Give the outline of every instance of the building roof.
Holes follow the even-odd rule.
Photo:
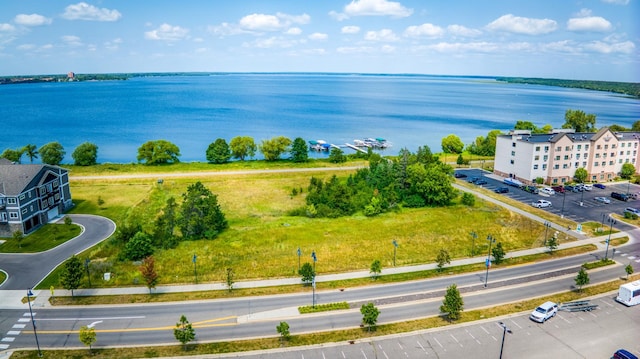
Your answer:
[[[66,172],[67,170],[56,166],[37,164],[14,164],[9,161],[0,161],[0,195],[9,196],[16,196],[23,192],[29,188],[33,187],[32,183],[39,180],[45,169],[51,170],[58,173],[62,170]]]
[[[608,127],[604,127],[597,132],[558,132],[542,134],[525,134],[519,133],[515,136],[520,136],[519,141],[535,143],[557,143],[561,138],[565,137],[569,138],[572,142],[588,142],[597,140],[608,133],[613,133],[618,140],[640,140],[640,132],[611,132]],[[499,136],[511,138],[513,134],[507,134]]]

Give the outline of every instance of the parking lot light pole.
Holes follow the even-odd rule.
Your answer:
[[[297,252],[298,257],[299,261],[298,266],[298,271],[300,271],[301,267],[301,251],[300,247],[298,247]]]
[[[195,253],[192,258],[192,261],[194,266],[194,270],[195,284],[199,283],[198,282],[197,275],[197,257]]]
[[[31,288],[30,287],[27,291],[28,302],[29,306],[31,320],[32,324],[38,352],[38,357],[42,357],[43,356],[40,348],[38,339],[37,335],[36,326],[31,305],[30,298],[33,294],[31,290]]]
[[[580,206],[583,206],[583,200],[584,190],[585,192],[584,187],[582,187],[582,191],[580,191],[581,193]]]
[[[89,267],[90,259],[88,258],[86,258],[84,264],[86,269],[89,286],[90,287],[92,287],[90,275],[90,271]]]
[[[563,192],[563,197],[561,213],[561,218],[564,218],[564,210],[566,195],[566,191]]]
[[[551,223],[547,221],[544,222],[545,229],[545,233],[544,242],[543,244],[546,246],[548,238],[548,230],[551,226]]]
[[[477,239],[477,235],[475,231],[471,231],[470,234],[472,238],[472,246],[471,257],[473,257],[475,253],[475,248],[474,243],[475,245],[475,239]]]
[[[609,233],[608,238],[606,241],[605,262],[608,258],[608,250],[611,237],[612,230],[612,226],[617,223],[615,219],[611,218],[609,218],[610,224],[610,229]]]
[[[502,341],[501,343],[500,354],[499,358],[502,359],[503,350],[506,333],[512,334],[512,332],[509,328],[508,330],[507,326],[502,322],[497,323],[502,327],[503,331]]]
[[[484,287],[486,288],[487,287],[488,279],[489,268],[491,264],[490,258],[491,250],[491,246],[494,241],[495,243],[495,239],[490,235],[488,235],[487,238],[488,242],[489,240],[489,245],[488,254],[485,265],[486,265],[486,271]]]
[[[392,243],[394,247],[393,265],[395,268],[396,264],[396,252],[398,245],[397,241],[394,239],[392,242]]]

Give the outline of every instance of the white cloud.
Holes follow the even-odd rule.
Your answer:
[[[14,23],[25,26],[36,26],[47,25],[52,23],[51,19],[38,14],[20,14],[15,16]]]
[[[346,34],[355,34],[359,32],[360,31],[360,27],[356,26],[345,26],[341,28],[341,33]]]
[[[603,2],[612,4],[623,5],[627,5],[629,4],[629,0],[602,0]]]
[[[301,53],[309,55],[324,55],[328,52],[324,49],[322,48],[315,48],[313,49],[306,49],[301,51]]]
[[[349,16],[343,13],[341,13],[334,11],[330,11],[328,14],[334,19],[338,21],[342,21],[350,18],[349,17]]]
[[[496,52],[500,48],[498,44],[487,42],[470,42],[464,43],[458,42],[454,43],[444,42],[427,46],[427,48],[438,52],[445,53],[475,52],[487,53]]]
[[[80,37],[72,35],[64,35],[66,36],[62,36],[62,39],[67,45],[76,47],[81,46],[83,45],[81,41]]]
[[[248,31],[244,30],[237,25],[231,24],[225,22],[221,24],[216,26],[208,26],[208,30],[211,34],[222,37],[236,35],[246,33],[251,33]]]
[[[411,37],[424,37],[435,38],[440,37],[444,34],[444,30],[440,27],[429,23],[427,23],[417,26],[409,26],[404,32],[404,36]]]
[[[90,5],[84,2],[77,3],[79,4],[70,5],[66,7],[62,17],[68,20],[78,20],[101,21],[116,21],[122,17],[121,13],[116,10],[112,10],[104,8],[98,8],[92,5]]]
[[[247,42],[243,43],[243,47],[267,48],[290,48],[296,45],[298,42],[296,41],[285,39],[281,37],[271,37],[267,38],[260,38],[255,40],[251,42]]]
[[[164,23],[160,27],[156,29],[151,31],[145,32],[145,38],[151,40],[173,41],[177,41],[185,38],[188,34],[189,30],[178,26],[174,26]]]
[[[118,46],[124,41],[120,38],[115,38],[114,40],[108,41],[104,43],[104,47],[109,50],[116,50],[120,47]]]
[[[17,45],[17,49],[23,51],[28,51],[32,50],[36,48],[36,45],[32,44],[23,44],[18,46]]]
[[[474,37],[478,36],[482,34],[482,31],[475,29],[468,28],[464,26],[455,24],[454,25],[450,25],[447,27],[447,31],[451,34],[455,36],[464,37]]]
[[[301,29],[297,27],[291,27],[285,31],[285,34],[290,35],[299,35],[302,33],[302,29]]]
[[[0,23],[0,31],[3,32],[11,32],[15,30],[15,28],[13,25],[6,23]]]
[[[546,34],[555,31],[557,28],[557,22],[550,19],[539,19],[520,17],[515,16],[511,14],[506,14],[487,25],[487,29],[495,31],[502,31],[521,34],[532,35]]]
[[[278,13],[275,15],[253,13],[240,19],[239,24],[240,27],[247,30],[264,32],[279,31],[288,27],[294,24],[306,24],[310,22],[310,16],[306,14],[295,16],[282,13]]]
[[[391,53],[395,52],[396,47],[389,45],[383,45],[380,50],[384,53]]]
[[[328,39],[328,35],[324,33],[317,33],[317,32],[308,36],[309,39],[312,40],[324,40]]]
[[[587,51],[602,53],[604,54],[619,53],[629,54],[633,52],[635,48],[635,44],[631,41],[627,41],[614,43],[608,43],[600,41],[593,41],[595,42],[588,43],[584,45],[584,49]]]
[[[595,16],[590,16],[586,17],[573,18],[569,19],[567,23],[567,28],[569,31],[588,32],[605,32],[610,31],[612,27],[611,23],[607,20],[601,17]]]
[[[352,2],[344,7],[344,13],[348,16],[389,16],[398,18],[410,16],[413,12],[413,9],[409,9],[403,6],[401,3],[387,0],[353,0]]]
[[[375,50],[373,47],[365,46],[362,46],[358,47],[339,47],[335,50],[339,53],[344,54],[367,54],[375,52]]]
[[[368,31],[365,35],[365,40],[372,41],[378,41],[391,42],[396,41],[399,39],[398,38],[392,30],[388,29],[381,29],[383,30],[375,31]]]

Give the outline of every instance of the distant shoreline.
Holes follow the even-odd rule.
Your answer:
[[[433,75],[403,74],[367,74],[363,73],[357,75],[368,76],[424,76],[429,77],[433,76],[456,77],[468,77],[491,78],[501,82],[573,88],[609,92],[640,98],[640,83],[604,81],[576,80],[520,77],[484,76]],[[74,74],[73,78],[69,78],[68,74],[48,75],[20,76],[0,76],[0,85],[32,83],[99,81],[127,80],[134,77],[177,76],[205,76],[231,74],[239,74],[235,72],[224,73],[218,72],[169,72],[163,73],[154,72],[150,73],[122,73],[100,74]],[[256,75],[265,74],[316,74],[320,75],[324,74],[339,75],[356,75],[351,73],[328,73],[266,72],[262,73],[256,72],[246,72],[246,74],[252,74]]]

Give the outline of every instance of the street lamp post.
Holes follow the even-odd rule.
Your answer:
[[[301,251],[300,247],[298,247],[297,252],[298,257],[299,261],[298,266],[298,271],[300,271],[301,267]]]
[[[314,309],[316,304],[315,300],[315,296],[316,280],[315,281],[316,273],[315,271],[316,267],[317,257],[315,251],[314,252],[313,250],[311,255],[313,259],[314,264],[313,268],[312,287],[312,305]]]
[[[489,240],[489,244],[488,255],[486,261],[486,271],[484,287],[486,288],[487,287],[488,279],[489,268],[491,264],[490,258],[491,250],[491,246],[495,241],[495,239],[490,235],[488,235],[487,238],[488,242]]]
[[[199,283],[198,282],[197,275],[197,257],[195,253],[192,258],[192,261],[194,265],[194,270],[195,284]]]
[[[502,328],[503,329],[503,333],[500,351],[500,355],[499,358],[502,359],[503,350],[506,333],[512,334],[512,331],[509,329],[507,327],[503,322],[499,322],[499,324]]]
[[[91,282],[89,266],[90,260],[91,259],[87,258],[84,263],[87,272],[89,287],[92,287]]]
[[[605,262],[608,258],[608,250],[611,236],[612,230],[612,226],[617,223],[615,219],[611,218],[609,218],[610,225],[610,229],[609,233],[608,238],[606,241]]]
[[[602,218],[601,225],[602,231],[604,231],[604,224],[605,214],[607,213],[603,212],[602,214]]]
[[[397,241],[394,239],[392,242],[393,246],[394,244],[394,248],[393,265],[395,268],[396,264],[396,252],[398,245]]]
[[[564,218],[564,210],[566,195],[566,191],[563,191],[563,197],[561,213],[561,218]]]
[[[473,257],[475,253],[475,239],[477,239],[477,235],[475,231],[471,231],[470,234],[472,238],[472,246],[471,257]]]
[[[31,288],[30,287],[27,291],[28,302],[29,306],[30,314],[31,319],[35,338],[37,346],[38,353],[38,357],[43,357],[42,353],[40,349],[39,343],[37,335],[36,326],[35,322],[31,305],[30,298],[33,294],[31,290]]]
[[[585,191],[583,186],[581,192],[580,206],[583,206],[583,199],[584,191]]]
[[[548,238],[547,233],[548,233],[548,229],[551,227],[551,223],[547,221],[544,222],[545,230],[544,245],[546,246]]]

